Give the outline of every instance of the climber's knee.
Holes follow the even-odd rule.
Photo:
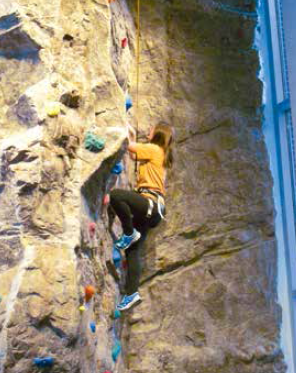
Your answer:
[[[117,189],[113,189],[110,193],[110,204],[113,205],[115,204],[120,200],[121,190]]]

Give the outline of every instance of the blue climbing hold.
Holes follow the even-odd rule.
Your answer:
[[[93,334],[94,333],[96,332],[96,323],[95,322],[91,322],[90,324],[90,328]]]
[[[54,363],[54,358],[50,357],[47,357],[43,358],[34,358],[33,361],[36,366],[40,368],[43,368],[52,367]]]
[[[121,317],[121,313],[117,308],[114,312],[114,318],[117,319]]]
[[[121,174],[124,169],[124,167],[122,163],[123,162],[118,162],[118,164],[117,162],[113,168],[112,167],[111,173],[114,174],[118,175]]]
[[[121,344],[119,340],[116,340],[114,347],[113,345],[112,354],[112,358],[114,362],[116,362],[121,352]]]
[[[113,261],[116,268],[119,268],[120,267],[121,259],[121,254],[119,250],[117,249],[115,245],[114,244],[113,251]]]
[[[126,101],[125,103],[126,107],[126,111],[127,111],[133,106],[131,97],[129,95],[126,97]]]

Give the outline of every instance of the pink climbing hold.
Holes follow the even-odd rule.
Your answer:
[[[122,39],[121,44],[122,48],[125,48],[126,47],[128,43],[128,39],[125,37],[126,38]]]
[[[89,232],[91,237],[93,238],[95,234],[96,228],[96,224],[93,222],[92,221],[89,225]]]
[[[109,204],[110,200],[110,198],[109,194],[106,194],[104,197],[103,201],[103,205],[105,206]]]

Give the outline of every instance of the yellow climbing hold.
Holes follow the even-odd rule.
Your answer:
[[[56,102],[51,102],[46,105],[46,112],[48,116],[53,117],[59,115],[61,108],[60,103]]]
[[[85,305],[84,307],[83,305],[79,307],[79,310],[81,313],[85,311],[86,310]]]

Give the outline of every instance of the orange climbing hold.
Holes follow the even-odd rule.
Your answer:
[[[85,287],[85,298],[86,302],[89,302],[93,297],[95,293],[95,288],[91,285],[89,285]]]
[[[111,3],[115,1],[116,0],[108,0],[109,3]]]

